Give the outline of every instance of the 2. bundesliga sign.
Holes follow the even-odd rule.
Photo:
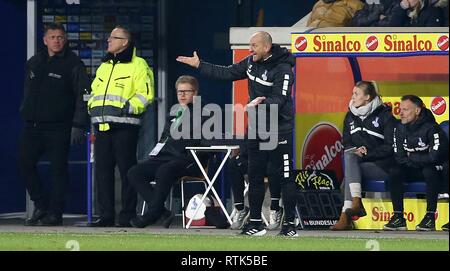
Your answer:
[[[292,33],[292,53],[296,55],[308,56],[309,55],[346,55],[350,54],[367,55],[372,55],[401,54],[406,55],[418,53],[441,54],[448,54],[449,46],[449,33],[313,33],[315,34]]]

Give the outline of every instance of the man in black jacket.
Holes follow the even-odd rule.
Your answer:
[[[404,26],[407,22],[407,15],[406,11],[400,5],[400,0],[379,0],[377,1],[367,1],[364,5],[363,9],[356,12],[352,19],[352,26],[361,27],[365,26],[388,27],[399,27]]]
[[[197,79],[191,76],[183,75],[178,78],[175,84],[177,94],[178,104],[173,107],[171,111],[176,116],[169,116],[166,121],[165,128],[158,143],[149,154],[149,158],[143,162],[132,167],[128,172],[128,179],[141,197],[145,200],[148,205],[148,210],[146,214],[133,218],[130,222],[133,227],[142,228],[154,223],[160,218],[164,216],[166,228],[170,225],[172,214],[164,208],[164,203],[170,192],[170,189],[175,182],[183,176],[199,175],[200,171],[197,166],[194,159],[186,147],[191,146],[200,146],[202,139],[193,139],[193,131],[201,131],[201,127],[196,126],[202,123],[202,121],[194,121],[193,104],[197,102],[197,98],[193,99],[198,93],[198,83]],[[150,186],[150,181],[155,181],[154,189]],[[179,134],[182,138],[177,138]]]
[[[83,137],[83,130],[87,124],[87,114],[86,105],[83,99],[83,94],[90,92],[90,81],[85,72],[84,66],[79,57],[66,47],[66,35],[63,25],[52,23],[46,27],[44,35],[44,43],[47,47],[27,61],[24,86],[24,97],[20,109],[21,114],[24,121],[24,126],[19,139],[19,169],[31,199],[35,205],[35,209],[31,218],[25,220],[25,225],[61,225],[66,184],[68,179],[68,169],[67,165],[70,143],[80,143]],[[44,192],[43,185],[40,181],[36,165],[43,153],[47,154],[51,167],[51,191],[48,195]]]
[[[400,122],[394,130],[394,153],[396,164],[391,170],[389,176],[389,186],[394,212],[389,222],[384,227],[385,230],[406,230],[406,221],[403,214],[403,181],[422,179],[426,180],[426,192],[427,208],[426,213],[420,224],[416,226],[416,230],[423,231],[428,231],[435,230],[435,214],[437,206],[438,192],[439,194],[442,184],[442,174],[444,162],[448,161],[448,142],[444,133],[437,123],[431,111],[425,108],[422,100],[418,97],[414,95],[406,95],[401,98],[400,111],[401,124]]]
[[[274,120],[270,114],[261,115],[249,114],[249,123],[254,125],[259,117],[266,117],[267,123],[278,123],[276,131],[268,132],[277,139],[272,149],[263,148],[263,143],[268,143],[265,135],[258,128],[258,135],[252,140],[250,136],[257,128],[249,125],[248,159],[250,221],[242,230],[243,235],[263,236],[266,232],[261,217],[261,211],[264,198],[264,176],[269,163],[276,169],[282,186],[282,197],[285,209],[285,219],[280,234],[286,236],[298,236],[294,225],[295,213],[295,184],[290,172],[292,168],[292,134],[294,125],[293,104],[291,96],[291,89],[294,79],[292,69],[296,60],[288,50],[272,43],[272,39],[269,33],[261,31],[252,35],[250,42],[250,56],[239,62],[228,67],[215,65],[200,60],[195,51],[193,57],[178,56],[177,61],[187,64],[200,70],[201,74],[217,79],[230,80],[239,80],[248,78],[248,89],[250,101],[247,107],[252,108],[260,107],[265,108],[270,107],[269,114],[274,105],[278,110]]]

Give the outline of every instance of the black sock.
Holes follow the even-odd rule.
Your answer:
[[[279,199],[271,199],[270,211],[271,210],[279,211],[280,208],[279,203]]]
[[[242,211],[244,208],[244,203],[235,203],[234,206],[238,211]]]

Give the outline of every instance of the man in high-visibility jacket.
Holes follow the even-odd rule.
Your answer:
[[[96,138],[94,147],[95,157],[95,178],[98,184],[98,198],[100,218],[89,225],[99,227],[113,226],[115,222],[114,193],[114,169],[117,162],[122,182],[122,209],[119,216],[118,226],[130,226],[129,221],[136,216],[137,193],[129,183],[126,172],[136,163],[136,150],[141,117],[148,104],[152,102],[154,95],[154,81],[153,72],[149,67],[144,59],[136,56],[130,33],[126,28],[119,26],[113,29],[108,39],[108,46],[107,53],[97,71],[96,76],[92,84],[92,95],[88,103],[88,109],[91,116],[91,121],[94,125]]]

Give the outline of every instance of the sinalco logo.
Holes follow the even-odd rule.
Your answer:
[[[322,122],[315,125],[309,132],[304,142],[301,156],[302,166],[304,169],[327,170],[333,170],[335,173],[338,180],[342,182],[343,174],[341,156],[344,147],[341,141],[342,137],[338,129],[333,124]]]
[[[444,51],[448,50],[449,46],[449,37],[444,35],[445,36],[441,36],[438,40],[437,45],[440,50]]]
[[[377,37],[372,35],[373,36],[369,36],[366,40],[366,46],[369,51],[373,51],[377,49],[378,47],[379,42],[378,41]]]
[[[300,36],[296,39],[295,44],[295,48],[299,51],[304,51],[306,49],[307,45],[307,40],[304,36]]]
[[[430,109],[431,107],[432,112],[437,115],[441,115],[445,113],[446,109],[446,102],[444,98],[439,96],[432,98]]]

